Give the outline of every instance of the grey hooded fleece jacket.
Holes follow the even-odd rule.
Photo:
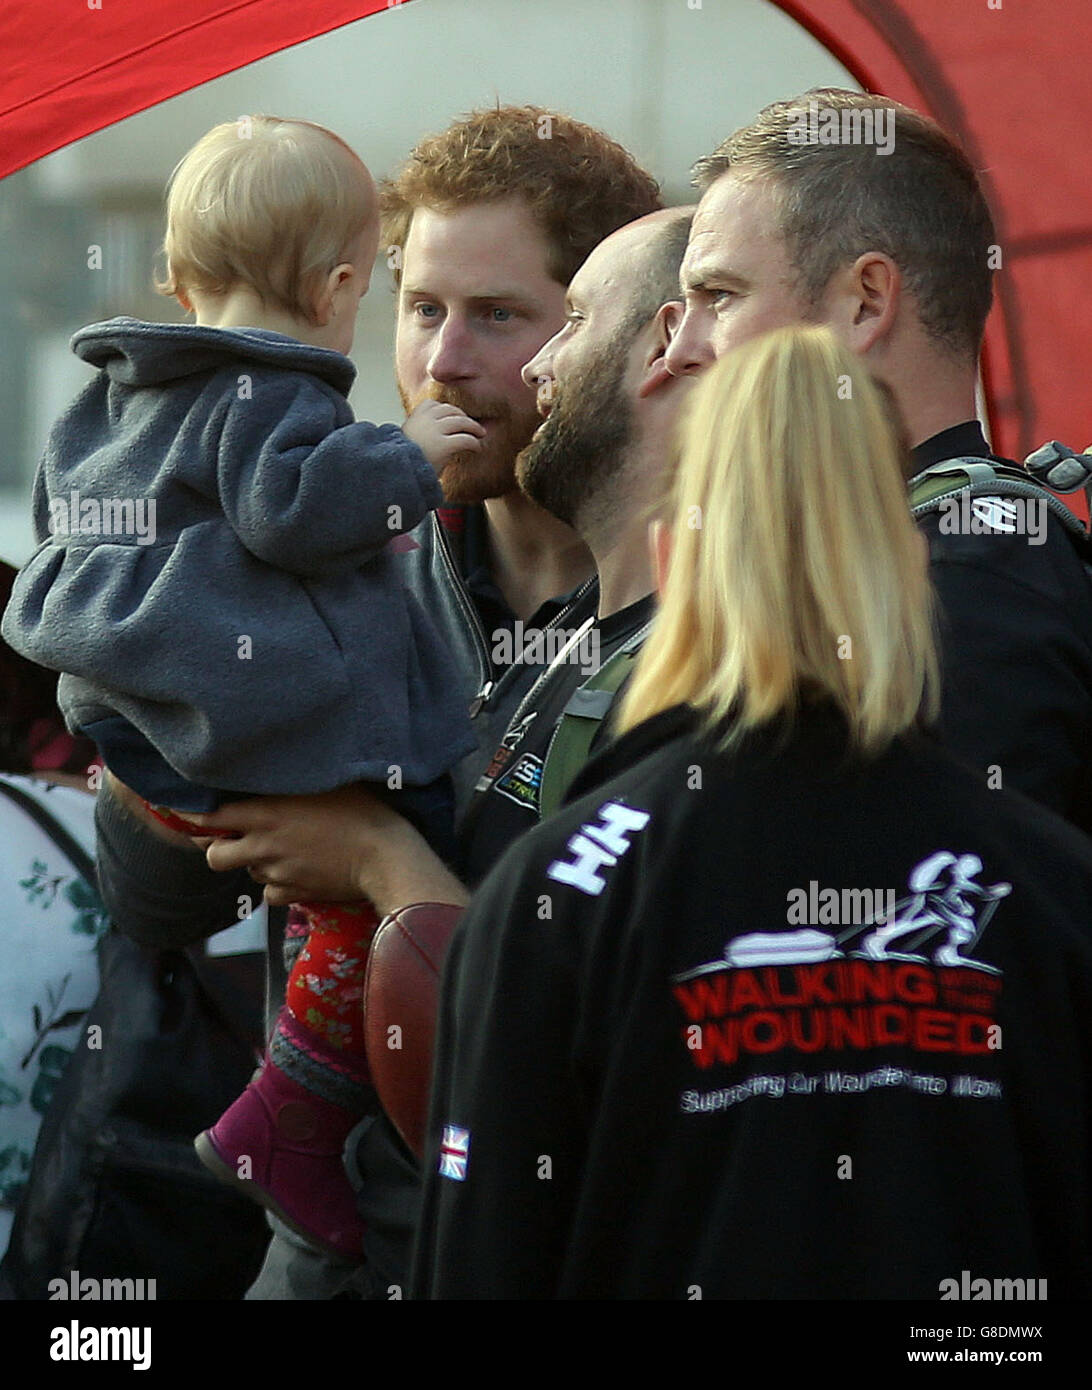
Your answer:
[[[394,426],[355,422],[346,395],[356,371],[346,356],[267,331],[154,324],[120,318],[83,328],[72,340],[76,354],[101,370],[55,425],[36,479],[33,504],[39,548],[19,574],[1,629],[7,642],[37,663],[63,672],[58,699],[72,730],[118,714],[136,726],[182,776],[201,785],[248,793],[301,794],[364,780],[387,782],[394,766],[406,786],[429,784],[475,746],[452,660],[417,599],[404,588],[389,542],[418,524],[443,496],[425,455]],[[144,535],[125,525],[127,500],[146,502]]]

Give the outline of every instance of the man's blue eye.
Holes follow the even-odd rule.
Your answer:
[[[507,322],[512,316],[512,310],[499,306],[495,306],[489,311],[494,322]]]
[[[416,314],[422,317],[428,318],[433,316],[433,311],[437,311],[437,306],[429,303],[419,303],[414,306]]]

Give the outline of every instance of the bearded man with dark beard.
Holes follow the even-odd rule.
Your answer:
[[[548,401],[548,416],[516,461],[516,477],[522,491],[546,511],[575,530],[577,515],[590,498],[606,501],[612,496],[611,481],[623,464],[633,431],[633,410],[624,388],[627,365],[627,351],[642,323],[625,325],[592,360],[580,363],[562,383],[554,381]]]
[[[476,783],[475,794],[459,829],[460,862],[465,880],[476,884],[510,842],[540,818],[543,768],[559,721],[579,688],[622,647],[636,653],[653,616],[652,578],[647,538],[648,515],[659,494],[682,394],[662,364],[677,306],[678,273],[687,242],[692,209],[670,209],[643,217],[603,240],[572,279],[566,297],[566,324],[524,368],[524,379],[536,388],[540,413],[546,417],[516,461],[516,478],[523,493],[579,535],[594,556],[600,584],[596,615],[574,630],[518,707],[489,765]]]

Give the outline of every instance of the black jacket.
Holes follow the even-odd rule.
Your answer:
[[[510,661],[496,657],[505,647],[497,640],[515,626],[514,616],[493,583],[486,524],[482,507],[446,507],[432,513],[411,533],[416,548],[402,555],[404,581],[434,622],[463,680],[462,692],[470,712],[479,751],[464,758],[453,772],[458,813],[463,813],[469,803],[475,782],[502,740],[515,709],[545,668],[544,660]],[[594,576],[570,593],[547,601],[521,626],[528,635],[547,628],[576,629],[597,610],[599,581]]]
[[[780,742],[770,733],[750,736],[735,755],[719,754],[684,710],[668,711],[622,738],[578,777],[572,803],[514,845],[479,890],[457,934],[445,979],[414,1286],[418,1297],[478,1298],[939,1298],[945,1278],[1047,1278],[1050,1298],[1092,1295],[1092,1045],[1092,847],[1061,820],[1017,795],[987,789],[980,776],[919,735],[902,739],[871,764],[849,755],[839,718],[819,706]],[[866,919],[886,910],[890,928]]]
[[[945,533],[935,511],[922,517],[919,523],[930,544],[931,576],[941,605],[940,632],[943,669],[942,729],[947,745],[985,772],[994,786],[1021,791],[1057,812],[1092,835],[1092,583],[1086,568],[1092,554],[1048,512],[1043,543],[1032,544],[1026,535],[985,530],[980,534]],[[916,468],[959,456],[991,457],[978,423],[968,422],[936,435],[914,451]]]

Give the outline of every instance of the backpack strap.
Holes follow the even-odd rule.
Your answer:
[[[174,954],[163,952],[162,959],[185,957],[205,994],[206,1000],[222,1026],[247,1052],[255,1052],[255,1040],[239,1023],[241,999],[239,986],[223,977],[201,948],[179,948]],[[18,806],[68,858],[78,874],[101,902],[94,860],[53,812],[25,790],[0,777],[0,794]]]
[[[618,648],[599,669],[578,688],[570,698],[556,727],[545,757],[540,786],[540,817],[544,818],[558,809],[568,788],[587,760],[599,726],[610,711],[619,689],[629,674],[651,627],[651,620]]]
[[[98,891],[97,878],[92,858],[54,814],[29,793],[0,777],[0,792],[21,809],[68,858],[78,874],[97,895]]]
[[[975,457],[963,457],[934,464],[911,478],[908,487],[911,510],[915,517],[940,510],[948,500],[965,493],[971,497],[987,497],[1022,496],[1043,502],[1073,536],[1088,545],[1089,535],[1081,519],[1053,493],[1058,490],[1040,479],[1041,475],[1052,471],[1060,479],[1064,476],[1068,484],[1064,490],[1072,492],[1085,485],[1080,478],[1073,479],[1078,470],[1085,477],[1084,465],[1079,462],[1074,466],[1072,460],[1085,457],[1072,455],[1057,458],[1052,454],[1039,465],[1034,475],[1026,468]],[[1089,457],[1087,478],[1092,484],[1092,457]],[[1065,446],[1046,446],[1031,458],[1036,458],[1046,450]]]

